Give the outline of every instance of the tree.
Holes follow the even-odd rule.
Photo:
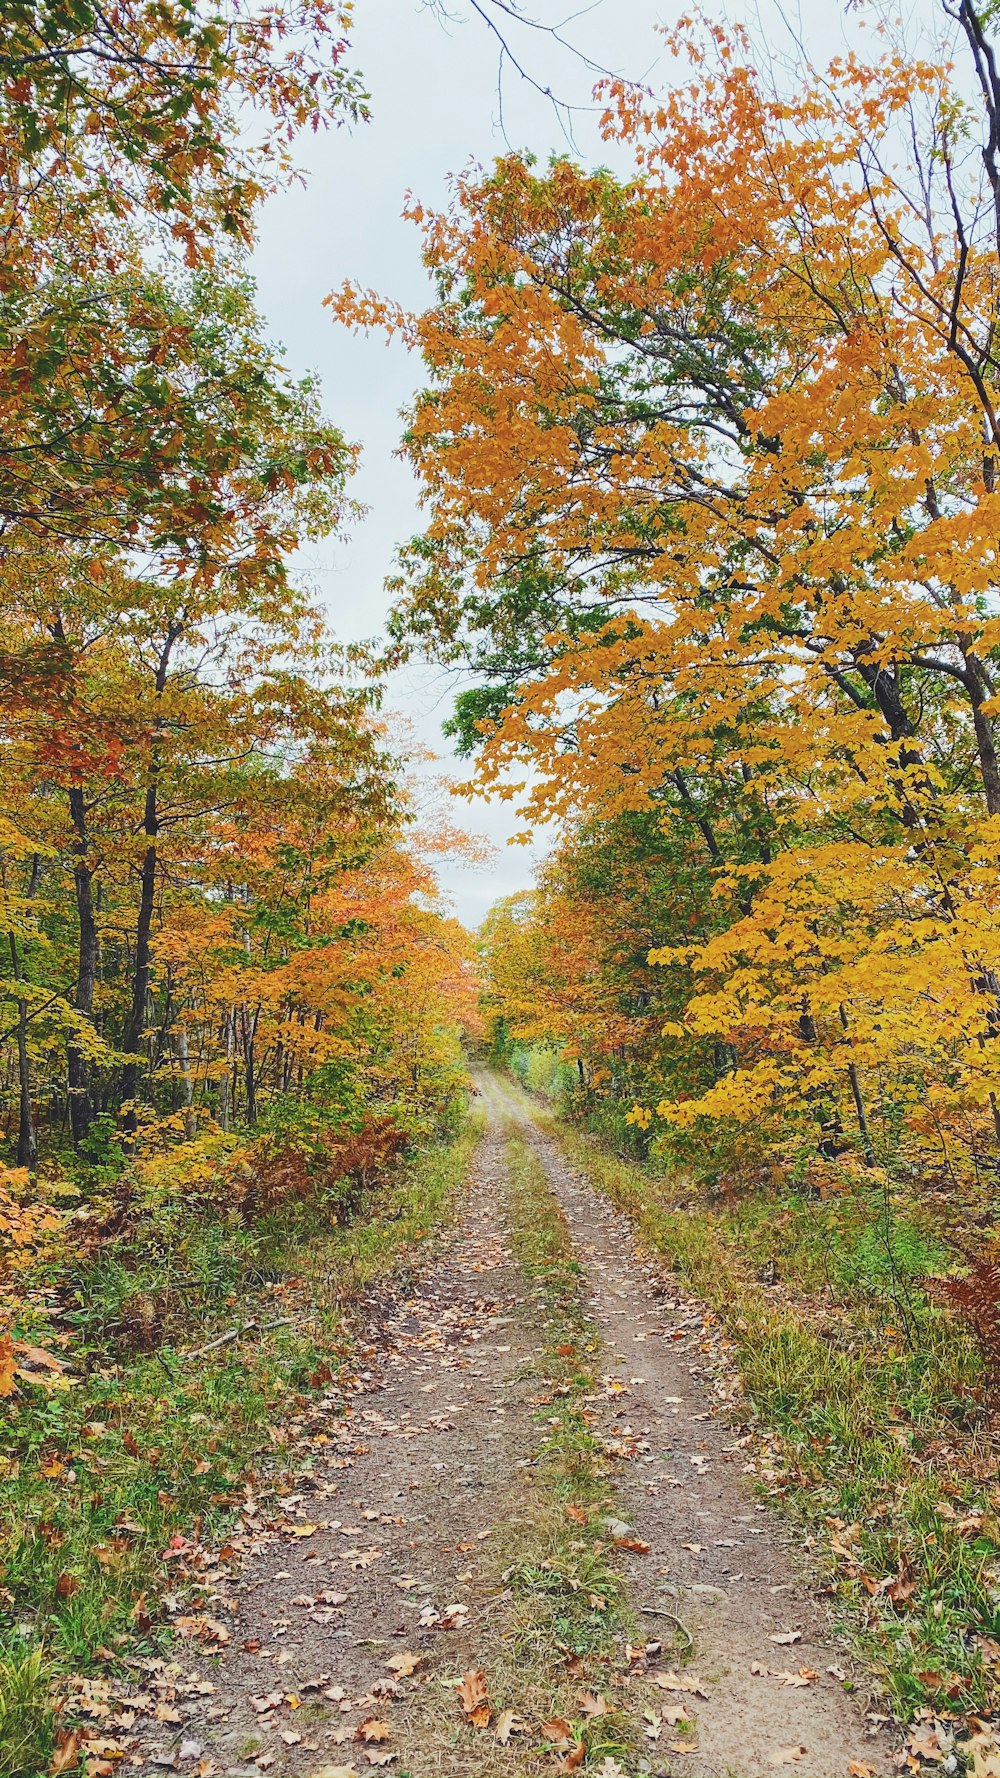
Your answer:
[[[994,870],[1000,792],[995,735],[995,444],[986,396],[996,321],[996,237],[962,220],[982,213],[975,167],[958,157],[965,122],[945,72],[890,56],[878,64],[839,63],[786,99],[766,91],[740,38],[707,28],[675,35],[691,77],[657,101],[612,83],[605,131],[635,157],[628,182],[557,160],[543,173],[517,155],[458,185],[450,213],[421,220],[440,297],[423,317],[397,317],[358,292],[341,293],[339,311],[354,322],[402,325],[423,355],[430,383],[412,413],[405,449],[424,482],[430,525],[403,557],[397,632],[482,670],[486,682],[459,711],[467,741],[480,725],[480,782],[492,784],[522,760],[536,773],[527,811],[592,822],[648,809],[675,820],[693,784],[695,807],[734,806],[724,845],[701,830],[728,929],[657,949],[693,970],[698,987],[675,1035],[711,1041],[731,1061],[698,1105],[662,1100],[667,1119],[774,1116],[778,1140],[874,1155],[866,1082],[889,1078],[903,1111],[932,1104],[945,1122],[986,1114],[999,1130]]]

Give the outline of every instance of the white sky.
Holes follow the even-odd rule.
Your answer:
[[[399,217],[405,193],[411,189],[428,208],[445,204],[448,176],[473,160],[486,164],[509,147],[530,149],[541,158],[567,145],[551,105],[508,70],[504,83],[504,136],[498,125],[497,44],[462,0],[446,0],[456,20],[446,27],[422,0],[358,0],[352,55],[372,97],[372,123],[310,139],[300,154],[307,181],[272,199],[264,210],[255,265],[261,308],[294,369],[320,372],[327,413],[365,453],[352,490],[369,511],[352,533],[299,560],[326,603],[333,629],[344,641],[378,635],[388,606],[383,584],[398,545],[420,527],[415,484],[408,468],[394,457],[402,410],[421,381],[421,366],[402,347],[351,335],[333,323],[322,298],[349,277],[413,308],[424,306],[430,286],[420,261],[420,232]],[[655,86],[668,66],[656,28],[689,11],[682,0],[600,0],[565,29],[567,36],[601,66]],[[528,885],[537,850],[507,844],[518,823],[510,803],[452,801],[451,819],[492,839],[498,850],[485,870],[446,864],[438,873],[464,922],[477,925],[494,899]],[[465,765],[453,766],[439,726],[451,707],[454,685],[437,669],[415,666],[393,681],[390,700],[441,758],[441,768],[465,776]],[[510,40],[538,80],[578,105],[589,105],[593,74],[542,34],[522,30]],[[784,15],[816,61],[835,55],[858,29],[842,0],[804,0]],[[791,43],[777,0],[734,0],[727,13],[750,24],[756,41],[783,50]],[[593,110],[573,116],[574,152],[584,163],[608,163]],[[524,0],[525,11],[554,24],[574,10],[574,0]],[[917,0],[917,13],[934,14],[935,0]],[[709,16],[724,16],[707,0]]]

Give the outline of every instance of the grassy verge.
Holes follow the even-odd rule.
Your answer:
[[[345,1226],[326,1227],[303,1211],[259,1230],[241,1271],[231,1255],[223,1293],[198,1278],[174,1278],[174,1298],[183,1304],[149,1350],[122,1351],[120,1313],[103,1325],[95,1299],[110,1274],[106,1257],[78,1293],[86,1308],[63,1354],[66,1374],[47,1390],[27,1383],[5,1405],[0,1434],[0,1638],[8,1652],[0,1658],[0,1778],[10,1778],[47,1765],[51,1728],[47,1697],[53,1675],[115,1662],[123,1651],[152,1650],[164,1637],[157,1603],[185,1571],[187,1547],[218,1548],[244,1489],[281,1451],[281,1424],[333,1378],[351,1354],[350,1300],[397,1265],[444,1221],[479,1133],[470,1127],[454,1144],[434,1146],[398,1174]],[[255,1321],[242,1336],[204,1351],[213,1340]],[[130,1302],[138,1300],[133,1267]],[[128,1254],[113,1263],[128,1270]]]
[[[877,1665],[903,1715],[929,1701],[940,1711],[995,1708],[1000,1700],[1000,1578],[995,1457],[973,1352],[959,1329],[914,1292],[908,1295],[905,1314],[920,1316],[919,1339],[903,1324],[898,1293],[850,1289],[831,1275],[829,1227],[817,1202],[761,1203],[711,1210],[642,1167],[603,1151],[585,1136],[551,1123],[574,1164],[631,1219],[647,1249],[661,1253],[687,1286],[714,1309],[728,1338],[763,1435],[758,1467],[763,1487],[799,1516],[847,1612],[848,1625]]]

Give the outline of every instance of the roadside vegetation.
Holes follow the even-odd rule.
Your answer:
[[[58,1369],[24,1373],[0,1425],[0,1551],[4,1653],[0,1660],[0,1772],[7,1778],[47,1769],[54,1729],[52,1706],[67,1678],[168,1647],[176,1624],[211,1648],[228,1638],[204,1603],[205,1575],[230,1571],[226,1532],[250,1496],[268,1502],[309,1402],[350,1366],[354,1340],[353,1304],[366,1286],[422,1256],[422,1244],[447,1217],[462,1184],[478,1128],[468,1123],[461,1135],[432,1140],[365,1183],[345,1180],[247,1219],[235,1207],[194,1200],[184,1169],[149,1202],[92,1243],[82,1261],[75,1247],[46,1268],[44,1294],[50,1324],[60,1326]]]
[[[801,1189],[711,1194],[691,1178],[615,1151],[566,1100],[550,1099],[542,1123],[584,1175],[631,1218],[642,1244],[676,1274],[677,1282],[709,1307],[723,1335],[721,1363],[738,1369],[746,1412],[756,1432],[756,1474],[763,1494],[797,1517],[854,1638],[883,1674],[893,1703],[905,1719],[926,1702],[942,1711],[995,1709],[1000,1692],[1000,1524],[995,1476],[995,1416],[982,1356],[964,1325],[940,1303],[927,1275],[947,1257],[912,1201],[845,1193],[823,1200]],[[571,1087],[574,1071],[554,1069],[551,1054],[520,1058],[519,1076]]]

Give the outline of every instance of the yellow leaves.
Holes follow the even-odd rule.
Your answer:
[[[10,1396],[16,1388],[16,1373],[17,1369],[13,1339],[9,1333],[0,1333],[0,1397]]]

